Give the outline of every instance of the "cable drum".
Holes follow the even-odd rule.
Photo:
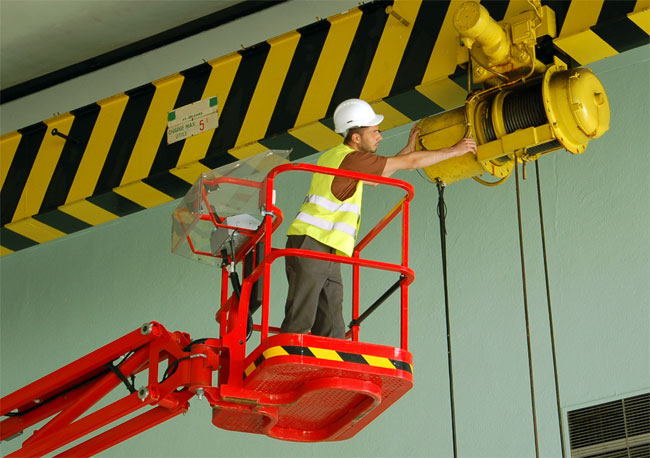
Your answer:
[[[519,129],[523,129],[531,127],[535,127],[548,123],[543,103],[542,96],[541,82],[509,93],[505,97],[503,104],[503,118],[507,133],[511,133]]]
[[[482,105],[482,109],[481,116],[484,120],[483,125],[484,135],[488,143],[497,139],[494,129],[492,116],[491,103]]]

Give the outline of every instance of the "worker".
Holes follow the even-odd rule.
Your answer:
[[[452,147],[434,151],[416,151],[416,141],[419,131],[414,124],[410,132],[407,145],[392,158],[375,154],[382,137],[378,127],[385,117],[376,113],[368,103],[359,99],[350,99],[338,104],[333,116],[335,131],[345,137],[343,143],[323,153],[316,164],[322,166],[386,177],[390,176],[398,170],[410,170],[426,167],[447,159],[469,153],[476,154],[476,142],[470,138],[465,138]],[[361,210],[363,181],[317,173],[313,177],[309,191],[298,214],[288,230],[286,248],[297,249],[351,256],[355,245]],[[301,257],[287,256],[285,260],[288,283],[288,291],[281,331],[288,333],[311,333],[315,335],[344,339],[346,330],[342,312],[343,292],[340,263]]]

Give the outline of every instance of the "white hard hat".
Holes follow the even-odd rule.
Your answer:
[[[349,99],[340,103],[334,111],[333,118],[335,128],[335,132],[343,134],[347,132],[350,128],[373,126],[380,124],[384,120],[384,115],[377,115],[368,103],[360,99]]]

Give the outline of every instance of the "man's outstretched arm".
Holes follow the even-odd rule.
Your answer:
[[[415,124],[410,132],[408,144],[395,156],[387,158],[387,161],[382,176],[388,177],[399,170],[412,170],[433,165],[453,157],[458,157],[470,152],[476,155],[477,146],[475,140],[471,138],[464,138],[455,145],[451,147],[432,151],[426,150],[416,151],[416,141],[419,130]]]

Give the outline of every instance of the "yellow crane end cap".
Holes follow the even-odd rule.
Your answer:
[[[568,87],[569,91],[571,112],[578,128],[586,135],[591,138],[598,138],[609,129],[610,115],[610,111],[607,97],[604,87],[598,78],[590,70],[583,68],[579,68],[570,76]]]

